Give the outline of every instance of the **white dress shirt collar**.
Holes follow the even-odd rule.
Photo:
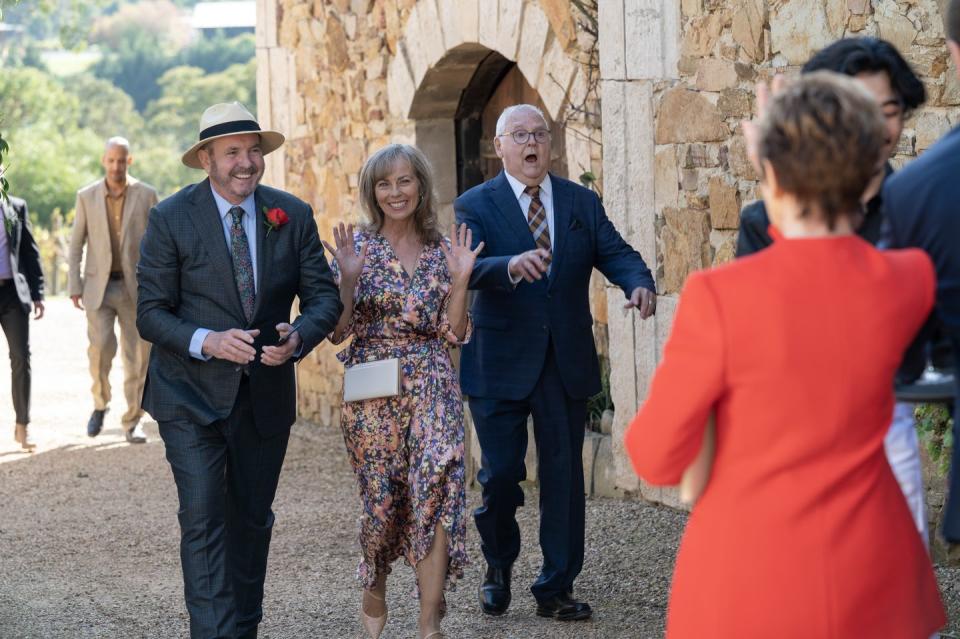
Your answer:
[[[527,186],[515,178],[508,171],[503,171],[518,201],[524,192]],[[544,177],[540,184],[541,196],[541,201],[545,198],[552,199],[552,185],[549,172]]]
[[[234,205],[221,196],[213,187],[211,183],[210,187],[220,215],[221,219],[225,220],[228,213]],[[255,197],[252,192],[248,197],[243,200],[239,205],[244,211],[247,219],[255,219]]]

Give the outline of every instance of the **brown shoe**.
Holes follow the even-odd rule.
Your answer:
[[[15,426],[15,441],[21,445],[22,449],[32,453],[36,446],[31,440],[28,433],[26,424],[21,424],[17,423]]]

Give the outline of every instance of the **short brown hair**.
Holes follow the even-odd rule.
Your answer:
[[[371,221],[371,230],[378,231],[382,228],[385,216],[377,201],[376,194],[376,184],[390,174],[398,161],[405,162],[410,165],[418,182],[420,196],[418,205],[413,214],[415,228],[419,238],[424,243],[434,243],[442,237],[437,229],[438,223],[432,173],[429,161],[419,149],[410,145],[402,144],[391,144],[374,153],[365,163],[359,175],[359,189],[362,203]]]
[[[803,205],[803,216],[818,208],[831,230],[840,216],[857,214],[860,210],[860,198],[879,164],[886,135],[880,110],[874,98],[853,79],[831,72],[821,71],[803,75],[774,97],[767,112],[759,125],[759,157],[761,165],[765,159],[773,166],[781,188],[797,197]]]

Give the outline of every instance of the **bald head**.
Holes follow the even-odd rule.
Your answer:
[[[108,186],[115,190],[124,188],[127,181],[127,170],[133,159],[130,153],[130,145],[128,139],[118,136],[107,139],[101,163],[105,171],[105,175]]]

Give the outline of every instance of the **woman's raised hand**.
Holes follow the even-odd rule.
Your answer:
[[[341,275],[341,284],[345,281],[356,283],[362,271],[366,255],[367,247],[366,241],[361,247],[358,253],[355,245],[353,224],[346,225],[342,222],[333,228],[335,248],[325,241],[321,241],[324,246],[335,258],[339,267]]]
[[[476,258],[483,249],[484,242],[480,242],[475,249],[471,250],[472,238],[472,232],[465,223],[457,227],[455,223],[451,226],[450,241],[450,248],[448,249],[445,242],[441,242],[441,247],[446,259],[448,270],[455,285],[467,286]]]
[[[755,119],[742,121],[742,126],[748,157],[758,175],[763,175],[763,170],[759,156],[759,121],[765,116],[771,97],[782,91],[787,85],[786,77],[780,73],[773,77],[769,89],[765,82],[759,82],[756,86],[756,96],[757,114]]]

